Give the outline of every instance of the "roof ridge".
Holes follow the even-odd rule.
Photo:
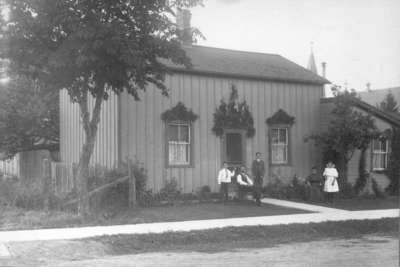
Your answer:
[[[194,47],[210,49],[222,50],[230,52],[244,53],[251,54],[255,54],[266,55],[282,57],[284,57],[279,54],[273,53],[269,53],[252,51],[242,50],[225,48],[208,46],[200,45],[181,45],[185,48],[189,48]]]

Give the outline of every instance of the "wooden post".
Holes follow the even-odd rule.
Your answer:
[[[129,178],[128,180],[129,190],[128,205],[130,209],[136,205],[136,195],[135,180],[134,173],[132,170],[132,163],[130,159],[127,160],[128,166],[128,173]]]
[[[43,159],[42,165],[43,181],[43,192],[45,196],[45,199],[44,208],[48,210],[49,208],[50,210],[50,206],[51,180],[51,167],[50,160],[48,159]]]

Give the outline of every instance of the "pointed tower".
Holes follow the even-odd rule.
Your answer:
[[[315,60],[313,52],[313,43],[311,43],[311,50],[309,59],[307,69],[308,69],[313,72],[317,74],[318,74],[317,69],[315,62]]]

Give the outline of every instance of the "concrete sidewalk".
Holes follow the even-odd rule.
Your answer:
[[[318,213],[297,214],[270,216],[231,218],[227,219],[198,220],[173,222],[148,223],[142,224],[86,227],[51,229],[8,231],[0,232],[0,243],[10,242],[27,241],[61,240],[72,239],[80,239],[105,235],[134,234],[160,233],[172,231],[182,231],[203,230],[215,228],[266,225],[273,225],[299,223],[316,223],[328,221],[360,220],[369,219],[394,218],[399,216],[399,209],[381,210],[349,211],[329,208],[313,205],[273,199],[263,199],[262,202],[283,206],[318,212]]]

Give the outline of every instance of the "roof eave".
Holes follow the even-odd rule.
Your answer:
[[[352,98],[351,101],[354,105],[358,107],[387,122],[397,127],[400,127],[400,119],[399,119],[391,114],[383,111],[361,100],[356,98]],[[334,97],[329,97],[331,98],[321,98],[320,101],[322,103],[333,103]]]
[[[326,79],[321,77],[320,80],[311,80],[293,79],[273,77],[269,77],[257,75],[238,74],[230,73],[218,72],[202,70],[195,69],[191,68],[187,68],[167,66],[172,72],[183,73],[202,75],[208,76],[221,77],[233,78],[242,79],[253,80],[272,81],[292,83],[311,84],[321,85],[330,84],[331,82]]]

